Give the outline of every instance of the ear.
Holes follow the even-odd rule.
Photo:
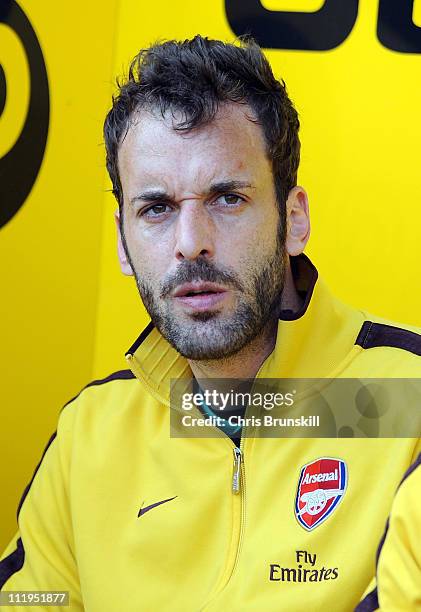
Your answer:
[[[302,187],[296,186],[289,192],[286,204],[287,214],[287,225],[286,248],[289,255],[294,256],[298,255],[302,253],[308,241],[310,234],[310,224],[308,198],[306,192]]]
[[[120,219],[119,210],[116,210],[114,214],[117,230],[117,246],[118,256],[122,273],[129,276],[133,276],[133,271],[129,262],[124,248],[123,243],[121,232]]]

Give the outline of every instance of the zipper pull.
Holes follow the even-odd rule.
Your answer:
[[[237,447],[233,448],[234,456],[233,476],[232,483],[232,491],[234,494],[238,494],[240,490],[240,482],[241,472],[240,470],[242,458],[242,454],[241,450]]]

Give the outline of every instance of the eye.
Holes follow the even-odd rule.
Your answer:
[[[244,198],[243,198],[237,194],[229,193],[219,196],[215,201],[215,203],[220,204],[223,206],[229,207],[233,207],[238,205],[244,202]]]
[[[162,216],[169,211],[170,208],[168,204],[164,203],[158,203],[144,209],[140,212],[140,216],[150,219],[158,218]]]

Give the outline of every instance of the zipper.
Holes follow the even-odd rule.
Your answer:
[[[239,495],[241,486],[241,474],[242,456],[242,452],[240,447],[235,446],[233,450],[234,454],[233,476],[232,483],[232,492]],[[241,439],[240,441],[240,445],[241,447]]]
[[[244,447],[245,437],[243,436],[246,425],[242,429],[240,441],[240,447],[235,446],[233,449],[234,457],[234,465],[232,485],[232,494],[240,496],[241,509],[239,534],[236,553],[231,572],[226,581],[226,585],[228,584],[232,577],[238,564],[239,559],[242,547],[243,537],[245,528],[246,514],[246,489],[245,478],[244,455]],[[244,418],[246,417],[247,407],[244,414]]]

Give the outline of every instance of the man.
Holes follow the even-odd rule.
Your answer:
[[[198,37],[182,42],[165,42],[138,53],[105,121],[107,165],[119,207],[116,217],[119,259],[123,273],[133,276],[152,320],[126,354],[130,368],[90,384],[62,410],[58,426],[19,508],[19,530],[0,563],[3,590],[68,590],[73,610],[300,610],[305,608],[352,611],[367,591],[363,609],[376,609],[378,601],[368,588],[375,574],[375,555],[398,484],[420,450],[415,439],[284,438],[248,437],[245,432],[214,429],[214,437],[170,437],[170,380],[186,378],[205,386],[208,379],[419,377],[421,369],[421,332],[393,325],[342,304],[331,295],[304,251],[310,232],[307,194],[296,182],[299,159],[298,117],[282,83],[277,81],[259,47],[250,40],[235,46]]]

